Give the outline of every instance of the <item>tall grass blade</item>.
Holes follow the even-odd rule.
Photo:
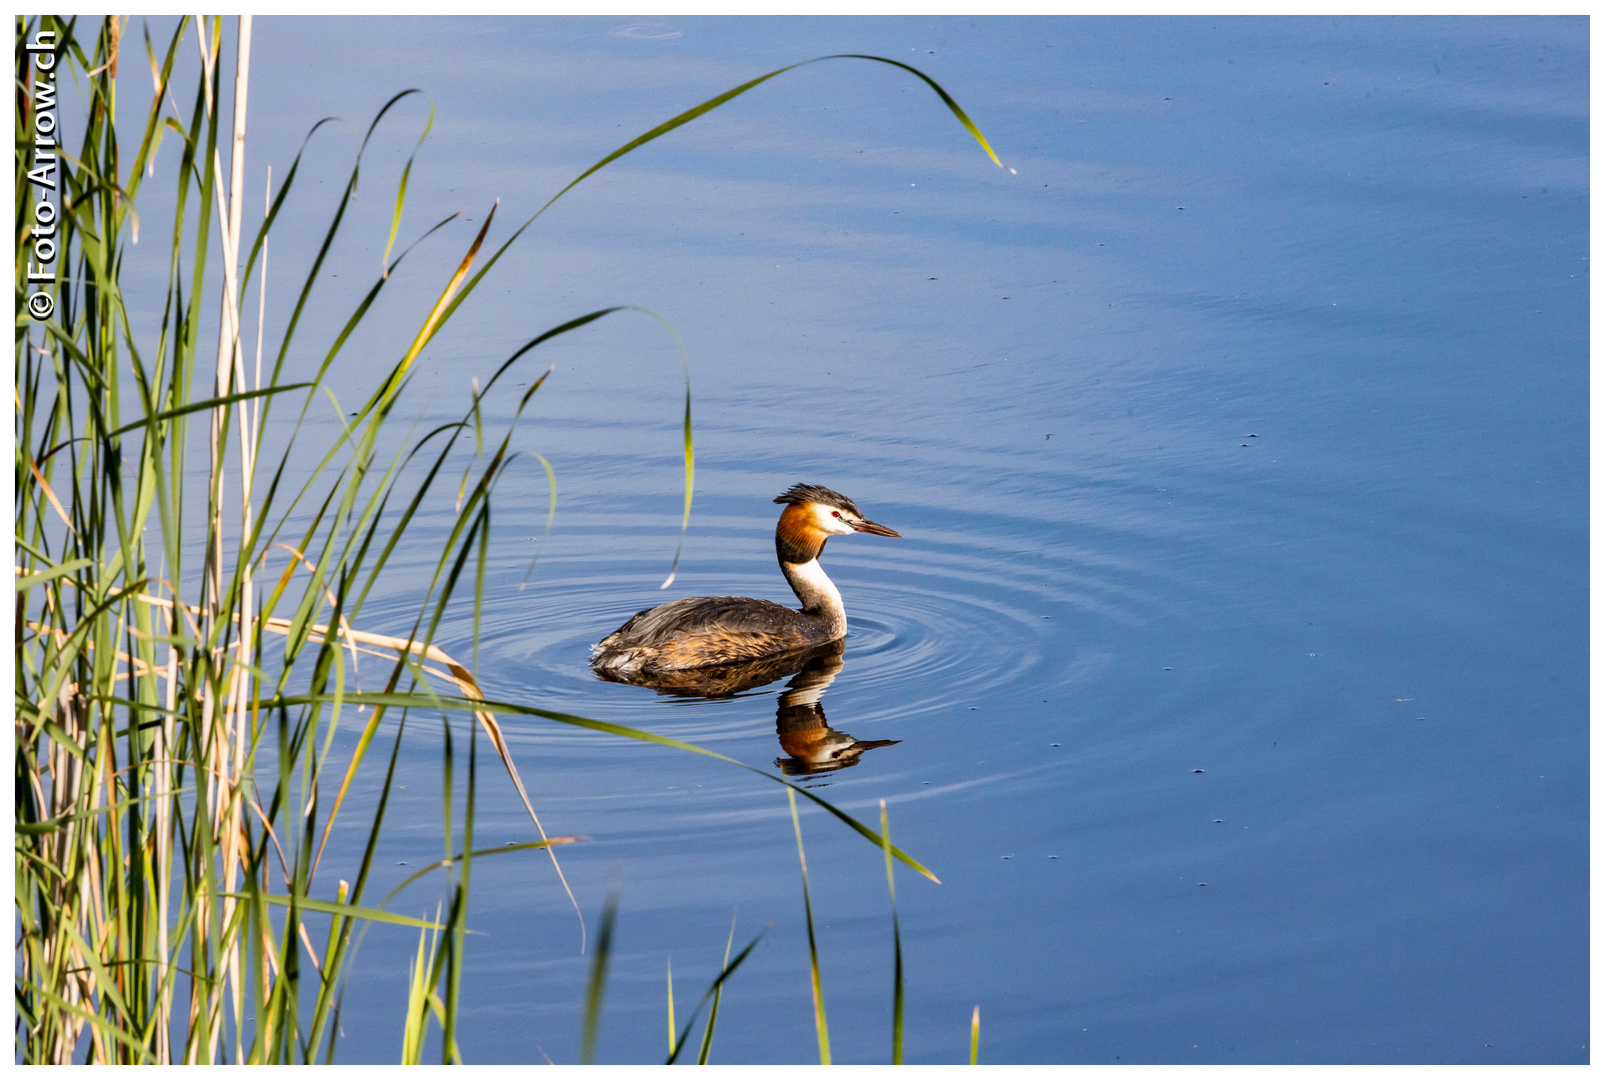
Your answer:
[[[571,189],[610,163],[705,114],[779,75],[820,62],[836,59],[857,59],[888,64],[911,73],[929,85],[978,142],[991,160],[1001,168],[1001,163],[980,131],[949,94],[937,83],[918,69],[905,63],[878,56],[863,54],[832,54],[788,65],[753,79],[681,113],[615,150],[585,170],[543,205],[531,222]]]
[[[509,844],[498,847],[481,849],[469,853],[470,857],[476,859],[577,842],[586,839],[579,836],[553,837],[548,840]],[[462,861],[464,856],[461,852],[448,858],[437,861],[410,875],[389,892],[379,906],[381,910],[397,895],[408,886],[438,870],[449,869]]]
[[[417,150],[421,148],[435,120],[435,106],[431,101],[429,116],[418,141],[403,170],[398,187],[390,230],[381,259],[381,268],[384,276],[388,276],[390,266],[389,255],[394,246],[402,215],[410,175],[416,156]]]
[[[675,1024],[675,1010],[672,968],[672,957],[668,957],[666,966],[667,980],[667,1020],[669,1051],[671,1061],[677,1054],[677,1046]]]
[[[831,1065],[831,1057],[828,1030],[819,965],[815,931],[812,916],[806,862],[794,790],[788,784],[788,798],[799,852],[809,947],[811,980],[816,1030],[821,1065]]]
[[[715,989],[698,1057],[698,1065],[704,1065],[708,1063],[722,992],[722,981]],[[733,917],[725,952],[721,964],[721,972],[729,967],[729,956],[733,941],[736,919]]]
[[[978,1063],[978,1052],[980,1033],[980,1014],[979,1005],[975,1005],[972,1015],[969,1064],[973,1066]]]
[[[465,962],[465,948],[467,909],[471,880],[473,840],[476,813],[477,761],[478,727],[469,726],[470,741],[461,857],[457,866],[457,878],[454,889],[448,943],[449,950],[446,977],[446,998],[442,1023],[444,1047],[450,1050],[449,1057],[443,1053],[443,1063],[462,1064],[462,1058],[456,1035],[456,1026],[460,1011],[462,974]]]
[[[409,990],[404,1024],[401,1063],[405,1065],[421,1065],[427,1029],[427,1023],[433,991],[427,975],[434,965],[438,936],[431,936],[431,930],[423,927],[420,931],[418,948],[409,978]],[[441,914],[437,905],[436,924]]]
[[[437,695],[428,699],[431,707],[490,713],[506,713],[542,718],[565,724],[694,753],[730,763],[784,787],[794,795],[800,794],[822,808],[878,847],[882,846],[881,836],[859,821],[809,790],[792,785],[784,779],[714,751],[649,731],[535,707],[485,699]],[[350,704],[401,705],[415,702],[403,695],[369,692],[346,694],[345,701]],[[264,702],[264,707],[301,705],[330,700],[327,696],[287,694]],[[889,845],[894,857],[939,885],[941,880],[918,861],[895,845]],[[423,667],[425,673],[450,681],[454,677],[439,669]],[[327,627],[316,627],[316,633],[326,633]]]
[[[891,905],[894,940],[894,991],[892,1037],[892,1064],[903,1064],[904,991],[903,963],[895,892],[894,869],[889,836],[889,825],[885,799],[880,801],[881,836]]]
[[[702,1009],[721,989],[723,985],[736,971],[771,927],[767,926],[743,948],[733,961],[728,962],[703,996],[674,1041],[674,1047],[665,1063],[673,1066],[686,1046],[691,1029]]]
[[[412,362],[434,335],[446,315],[455,308],[451,301],[475,260],[493,221],[499,205],[498,201],[493,205],[468,251],[408,349],[397,370],[397,375],[404,374]],[[392,379],[391,387],[399,391],[399,383]]]
[[[613,942],[613,935],[619,900],[619,891],[616,883],[610,887],[599,928],[587,992],[581,1039],[581,1064],[595,1064],[598,1030]]]
[[[264,895],[259,898],[264,902],[278,906],[293,906],[304,911],[312,911],[369,921],[416,927],[436,931],[447,929],[445,924],[423,920],[376,908],[322,900],[304,896],[276,895]],[[250,898],[248,893],[222,893],[223,897],[239,900]]]

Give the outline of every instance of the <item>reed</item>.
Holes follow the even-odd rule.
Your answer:
[[[883,798],[880,802],[881,835],[891,907],[894,953],[892,1038],[891,1043],[891,1064],[903,1064],[904,990],[903,962],[899,922],[897,912],[893,861],[889,836],[889,824],[886,803]]]
[[[672,956],[666,960],[667,1006],[667,1034],[671,1061],[677,1056],[679,1044],[677,1038],[675,1023],[675,1001],[672,970]]]
[[[709,1062],[723,988],[721,979],[720,984],[714,987],[710,1009],[698,1055],[698,1065],[705,1065]],[[721,972],[730,968],[730,951],[733,943],[736,921],[733,917],[721,966]]]
[[[582,1028],[580,1058],[581,1064],[594,1064],[601,1012],[612,948],[613,936],[619,901],[618,887],[616,883],[610,888],[601,920],[586,997],[586,1004]]]
[[[828,1027],[808,879],[807,865],[794,792],[788,789],[788,798],[798,848],[809,953],[812,996],[820,1065],[831,1065],[831,1053]]]
[[[506,432],[488,433],[480,404],[540,345],[626,308],[587,312],[530,338],[477,386],[458,418],[399,440],[397,412],[413,364],[502,255],[557,198],[609,163],[797,65],[769,73],[688,110],[600,159],[490,251],[494,206],[460,258],[417,266],[449,216],[394,254],[413,161],[396,183],[383,267],[329,342],[304,345],[297,332],[345,223],[371,136],[415,90],[396,94],[372,118],[283,325],[264,335],[269,239],[300,179],[298,153],[248,232],[244,190],[251,19],[238,19],[228,75],[223,19],[184,17],[165,42],[142,41],[156,93],[133,146],[119,140],[116,79],[129,64],[121,20],[48,17],[16,19],[18,283],[34,202],[26,147],[50,98],[33,42],[53,38],[55,85],[87,103],[74,146],[57,164],[57,279],[45,286],[54,314],[37,323],[19,314],[15,338],[15,733],[16,1059],[31,1063],[332,1063],[348,979],[364,932],[382,922],[420,933],[403,1022],[402,1060],[418,1062],[437,1036],[443,1061],[462,1061],[457,1033],[472,865],[476,859],[544,848],[565,891],[555,848],[577,838],[546,835],[496,718],[516,714],[723,758],[687,743],[529,705],[485,701],[471,670],[434,644],[453,600],[468,600],[477,639],[496,481],[512,459],[511,435],[545,376],[517,396]],[[442,725],[442,857],[373,903],[375,858],[409,721],[418,712],[470,716],[464,790],[454,791],[461,732]],[[443,282],[405,350],[381,369],[367,397],[327,445],[313,445],[307,418],[383,290],[404,271]],[[364,603],[441,501],[452,506],[412,627],[399,637],[361,628]],[[481,851],[473,847],[480,738],[488,739],[539,840]],[[161,295],[159,327],[149,334],[128,315],[123,258],[140,227],[168,253],[164,282],[139,285]],[[135,206],[161,143],[177,143],[171,222],[140,221]],[[380,776],[377,798],[361,810],[362,852],[325,859],[335,821],[357,817],[356,779]],[[437,874],[443,884],[433,917],[389,911],[404,888]],[[935,876],[885,838],[807,790],[801,793],[902,862]],[[363,692],[352,683],[359,656],[381,659],[383,690]],[[926,82],[996,161],[980,133],[940,86],[899,61],[861,57],[905,69]],[[693,468],[689,375],[684,416],[685,520],[689,517]],[[592,996],[599,1011],[613,919],[605,914]],[[196,49],[198,73],[181,87],[179,55]],[[755,938],[717,978],[705,1005],[756,944]],[[219,320],[215,347],[201,335],[209,311]],[[339,730],[355,731],[354,749],[334,752]],[[670,1053],[682,1052],[695,1011]]]
[[[768,925],[746,945],[733,961],[729,957],[730,945],[733,941],[734,919],[720,973],[709,987],[676,1037],[671,1025],[670,1038],[670,1053],[664,1064],[674,1065],[686,1045],[691,1029],[704,1006],[714,1001],[716,1007],[711,1011],[704,1032],[698,1063],[707,1064],[711,1049],[713,1032],[717,1021],[717,1011],[716,1004],[725,984],[739,968],[768,931]],[[671,983],[669,999],[669,1015],[672,1023],[674,1013],[672,987]]]

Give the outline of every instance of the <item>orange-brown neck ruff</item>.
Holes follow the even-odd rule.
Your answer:
[[[775,537],[777,556],[782,563],[804,564],[818,558],[829,536],[815,526],[812,512],[801,505],[791,504],[786,507],[777,524]]]

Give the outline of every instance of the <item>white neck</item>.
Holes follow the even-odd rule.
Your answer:
[[[840,594],[815,557],[806,563],[798,564],[781,562],[781,569],[802,604],[802,610],[807,614],[825,616],[832,620],[833,628],[838,634],[845,633],[846,627],[845,611]]]

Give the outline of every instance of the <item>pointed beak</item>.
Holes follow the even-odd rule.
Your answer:
[[[891,529],[868,520],[857,520],[849,522],[854,531],[889,537],[900,537],[901,534]]]

